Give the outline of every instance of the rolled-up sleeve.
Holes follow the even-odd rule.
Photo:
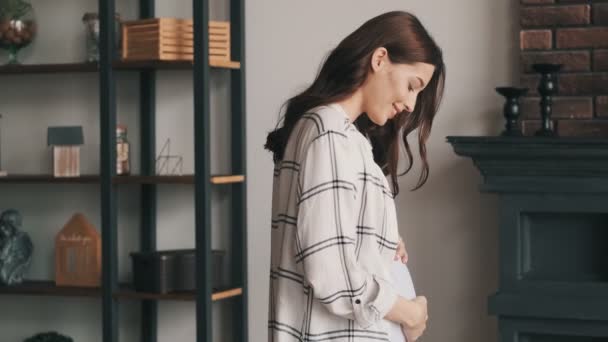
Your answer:
[[[354,165],[361,162],[361,157],[356,147],[343,132],[326,131],[314,139],[307,148],[300,162],[301,166],[298,187],[298,205],[296,251],[296,262],[302,264],[306,280],[312,288],[316,299],[332,313],[339,316],[354,320],[363,328],[369,327],[385,316],[397,300],[397,293],[388,281],[363,268],[358,262],[356,257],[357,237],[356,222],[363,209],[357,196],[357,177]],[[361,251],[361,258],[366,257],[365,253],[380,253],[374,249]]]

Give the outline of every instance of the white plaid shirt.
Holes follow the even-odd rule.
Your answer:
[[[288,141],[283,160],[275,165],[273,182],[269,316],[269,342],[300,341],[330,341],[335,342],[388,341],[387,322],[383,319],[397,299],[397,293],[392,285],[391,266],[399,238],[394,201],[387,179],[374,161],[370,143],[351,122],[341,106],[334,104],[311,110],[298,121]]]

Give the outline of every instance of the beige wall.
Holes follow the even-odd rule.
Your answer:
[[[408,10],[417,15],[443,48],[448,72],[445,100],[438,116],[428,145],[431,167],[430,180],[424,188],[416,192],[407,191],[417,179],[417,171],[402,179],[401,185],[403,190],[397,201],[401,232],[405,239],[411,257],[410,265],[419,292],[429,297],[430,323],[424,342],[458,341],[491,341],[496,339],[495,322],[486,315],[485,297],[496,287],[496,199],[491,195],[480,195],[477,189],[481,177],[469,160],[457,158],[445,140],[446,135],[474,135],[495,134],[500,131],[502,102],[492,89],[498,85],[510,84],[515,79],[517,60],[515,2],[507,0],[359,1],[345,0],[323,1],[280,1],[258,0],[247,3],[248,125],[249,198],[250,247],[250,321],[251,341],[265,341],[269,251],[268,247],[272,165],[270,154],[262,149],[267,132],[275,126],[279,108],[287,98],[311,82],[321,62],[328,51],[366,19],[389,10]]]

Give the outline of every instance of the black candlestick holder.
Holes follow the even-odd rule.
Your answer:
[[[520,115],[520,107],[519,98],[527,93],[528,88],[507,87],[497,87],[496,90],[500,95],[504,96],[506,100],[503,109],[503,114],[506,120],[505,130],[500,134],[503,136],[523,136],[518,124],[518,119]]]
[[[553,127],[551,119],[552,111],[552,97],[557,91],[557,80],[556,73],[559,72],[562,66],[561,64],[548,64],[543,63],[539,64],[533,64],[533,69],[541,75],[540,81],[537,89],[541,97],[540,103],[541,119],[541,128],[534,134],[537,136],[547,136],[549,137],[557,135]]]

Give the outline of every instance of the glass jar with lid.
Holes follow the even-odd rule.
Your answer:
[[[130,144],[127,137],[127,129],[126,125],[118,124],[116,131],[116,141],[117,145],[116,158],[117,156],[116,165],[117,168],[116,173],[118,175],[129,175],[131,170],[130,159]]]
[[[99,17],[97,13],[92,12],[84,13],[82,20],[85,26],[86,40],[86,62],[95,62],[99,61]],[[114,28],[115,34],[115,49],[117,54],[119,54],[121,45],[121,21],[120,16],[117,12],[115,15],[115,24]]]

